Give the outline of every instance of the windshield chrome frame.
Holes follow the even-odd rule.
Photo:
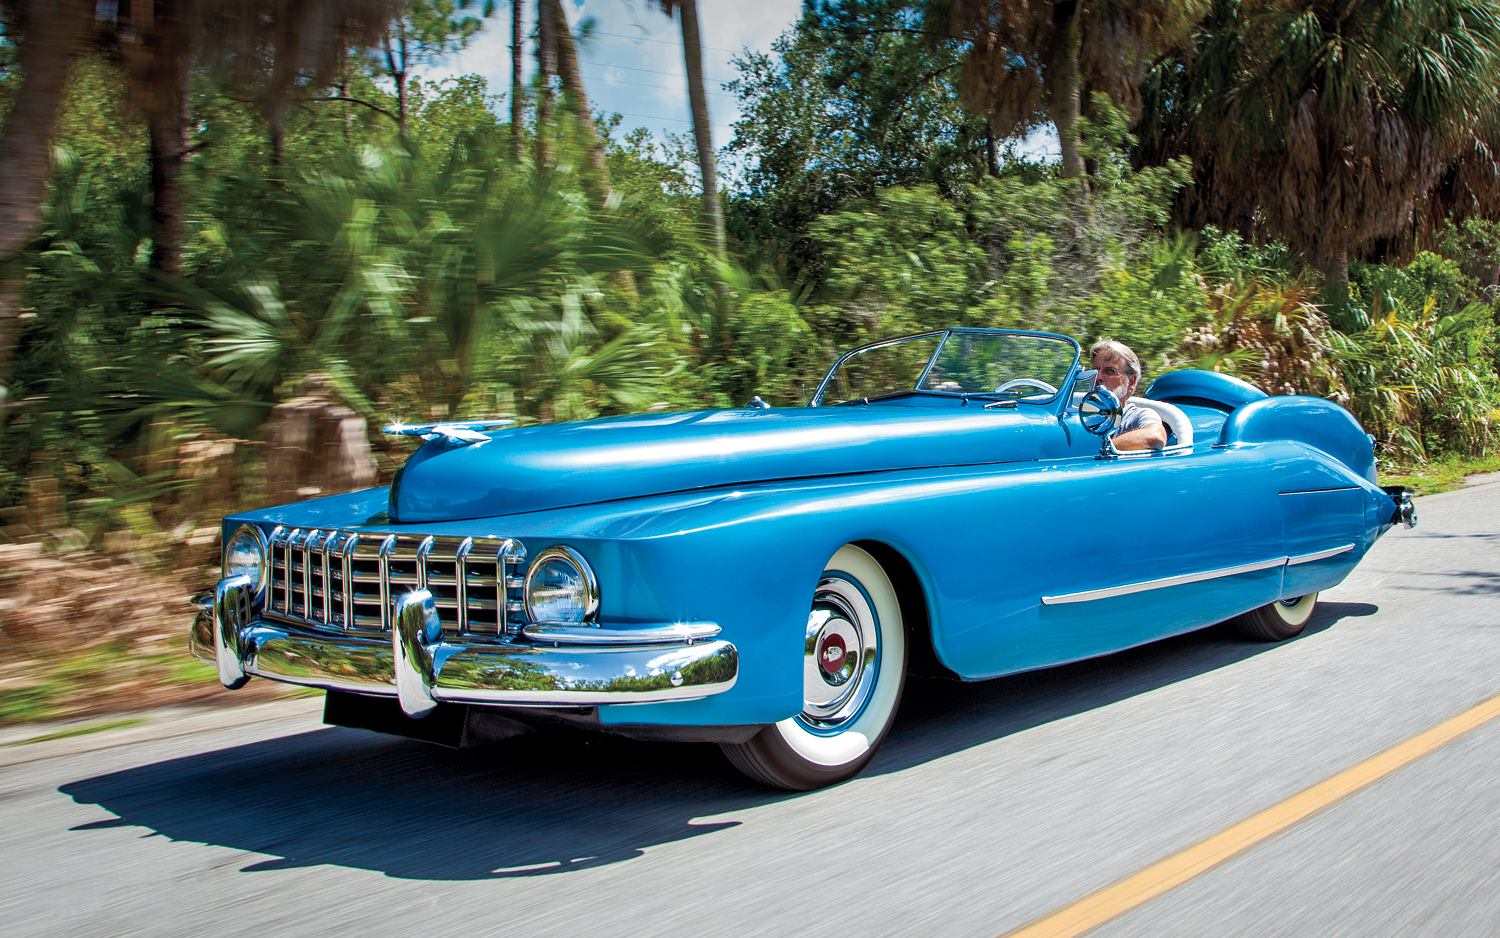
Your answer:
[[[913,340],[938,337],[938,343],[910,390],[915,393],[964,399],[994,397],[993,392],[973,391],[969,392],[926,389],[920,387],[936,363],[948,340],[954,335],[1009,335],[1061,341],[1073,347],[1073,358],[1058,390],[1046,403],[1053,405],[1054,412],[1061,413],[1069,398],[1071,388],[1081,367],[1082,347],[1076,340],[1066,335],[1043,331],[978,327],[953,327],[878,340],[858,347],[840,355],[826,373],[808,403],[808,407],[824,406],[822,400],[833,377],[844,363],[856,355],[879,348]],[[1017,398],[1018,403],[1044,403],[1021,401]]]

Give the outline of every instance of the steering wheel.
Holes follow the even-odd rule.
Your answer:
[[[1034,378],[1023,377],[1008,380],[995,389],[994,393],[1003,393],[1017,387],[1028,386],[1039,388],[1049,394],[1056,394],[1058,389],[1044,381]]]

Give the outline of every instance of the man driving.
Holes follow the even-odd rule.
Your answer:
[[[1120,399],[1123,409],[1116,434],[1112,439],[1115,448],[1121,451],[1159,449],[1167,444],[1167,431],[1161,418],[1155,411],[1130,402],[1140,380],[1142,371],[1138,356],[1127,346],[1115,340],[1103,340],[1094,344],[1090,350],[1092,366],[1099,374],[1098,383],[1112,391]]]

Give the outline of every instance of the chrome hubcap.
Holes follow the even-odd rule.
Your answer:
[[[878,632],[876,616],[863,592],[848,580],[828,576],[821,581],[815,593],[806,628],[804,654],[804,703],[802,720],[815,728],[836,728],[858,716],[874,687],[878,650]]]

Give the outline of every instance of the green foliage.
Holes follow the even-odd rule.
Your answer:
[[[956,82],[961,56],[960,44],[924,33],[909,4],[893,0],[865,0],[843,3],[809,4],[797,26],[774,42],[771,54],[748,53],[735,61],[741,76],[725,86],[739,98],[741,113],[725,151],[740,168],[737,193],[729,202],[729,229],[777,261],[787,278],[815,282],[823,275],[822,259],[809,229],[819,217],[873,197],[882,188],[930,184],[948,196],[986,172],[986,123],[960,107]]]
[[[962,187],[955,199],[947,199],[933,186],[881,190],[871,202],[817,219],[809,232],[828,263],[824,292],[832,308],[819,315],[819,324],[842,342],[957,324],[1008,326],[1060,332],[1087,339],[1109,336],[1126,339],[1144,359],[1162,361],[1178,344],[1185,328],[1206,317],[1206,297],[1190,241],[1169,237],[1162,230],[1175,195],[1191,173],[1185,161],[1136,171],[1124,157],[1130,141],[1123,115],[1102,98],[1093,105],[1099,117],[1084,128],[1087,153],[1097,168],[1086,208],[1077,181],[1017,170]]]
[[[809,233],[828,259],[826,290],[841,300],[841,321],[829,324],[851,339],[912,332],[954,324],[972,324],[968,312],[975,307],[985,263],[985,251],[968,236],[961,213],[931,186],[883,189],[868,206],[834,213],[816,220]]]
[[[1493,445],[1495,410],[1500,398],[1500,384],[1493,368],[1495,340],[1492,312],[1486,304],[1472,304],[1454,312],[1443,311],[1430,296],[1419,308],[1396,307],[1358,333],[1331,333],[1332,348],[1349,389],[1351,410],[1374,435],[1394,449],[1421,460],[1444,453],[1478,455]]]

